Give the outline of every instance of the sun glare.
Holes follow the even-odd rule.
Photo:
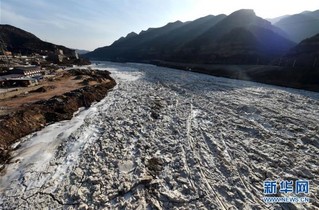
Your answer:
[[[192,12],[188,13],[188,17],[192,18],[196,18],[210,14],[216,15],[221,14],[225,14],[227,15],[237,10],[242,9],[253,9],[257,15],[263,18],[272,18],[288,14],[294,14],[302,12],[306,10],[310,10],[311,11],[315,10],[319,8],[319,1],[317,0],[295,1],[290,1],[288,4],[287,1],[276,0],[260,1],[256,1],[246,0],[242,1],[232,0],[226,0],[222,1],[218,0],[196,0],[196,2],[192,1]],[[190,3],[190,1],[187,2]]]

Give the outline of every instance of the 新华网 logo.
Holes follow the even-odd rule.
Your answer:
[[[301,197],[298,195],[303,194],[309,194],[309,181],[307,180],[295,180],[297,181],[289,180],[283,180],[278,182],[275,180],[266,180],[263,184],[263,193],[267,196],[263,198],[264,202],[269,203],[306,203],[310,202],[310,201],[309,197]],[[279,196],[279,194],[284,195],[284,196]],[[287,194],[290,196],[286,196]]]

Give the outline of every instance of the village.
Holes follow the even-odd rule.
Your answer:
[[[76,52],[71,56],[64,55],[63,50],[57,49],[56,48],[56,52],[50,52],[45,55],[34,54],[30,55],[13,55],[12,52],[8,51],[1,50],[0,55],[0,88],[25,87],[37,85],[41,81],[45,78],[52,77],[58,69],[65,68],[65,65],[72,66],[70,61],[78,60],[79,56]],[[2,89],[1,92],[5,92],[5,89]]]
[[[3,50],[0,51],[0,117],[11,113],[26,103],[30,103],[49,98],[55,95],[62,94],[67,91],[71,91],[82,86],[78,80],[76,80],[72,77],[67,76],[67,72],[65,70],[81,63],[79,56],[75,51],[72,55],[65,55],[62,49],[56,49],[55,52],[44,52],[42,55],[34,53],[30,55],[13,54],[12,52]]]

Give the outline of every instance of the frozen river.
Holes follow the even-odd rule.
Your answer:
[[[119,85],[102,101],[85,110],[79,110],[72,120],[56,123],[22,139],[22,144],[14,153],[14,157],[5,174],[0,177],[0,209],[79,209],[182,209],[319,209],[319,94],[305,91],[221,78],[200,74],[140,64],[127,64],[101,63],[92,67],[110,71]],[[263,200],[264,194],[263,181],[268,180],[309,180],[309,193],[310,203],[302,204],[266,204]],[[283,193],[278,192],[275,196],[284,197]]]

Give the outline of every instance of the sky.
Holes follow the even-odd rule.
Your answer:
[[[79,49],[93,50],[100,47],[109,45],[122,36],[124,36],[133,31],[138,33],[151,27],[160,27],[165,25],[170,22],[174,22],[178,20],[185,21],[193,20],[208,15],[229,14],[240,9],[253,9],[257,15],[263,18],[272,18],[288,14],[296,14],[307,10],[312,11],[319,9],[319,0],[251,0],[0,0],[0,23],[12,25],[32,33],[41,39],[56,44],[60,44],[70,48]]]

